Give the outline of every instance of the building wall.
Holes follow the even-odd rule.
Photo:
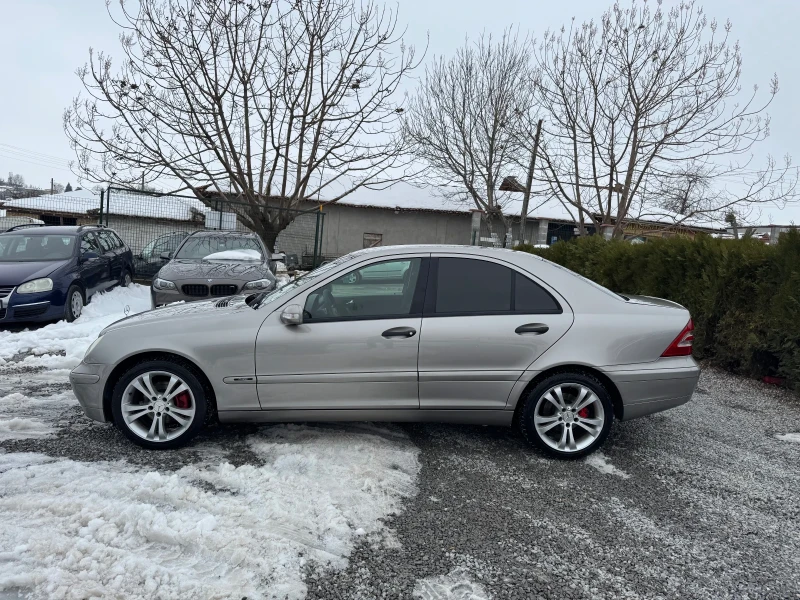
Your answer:
[[[420,211],[402,211],[395,213],[394,209],[355,207],[336,204],[325,207],[324,231],[322,237],[322,254],[326,256],[340,256],[364,247],[364,234],[377,234],[381,236],[380,246],[404,244],[469,244],[471,235],[471,215],[467,213],[461,214],[439,213]]]

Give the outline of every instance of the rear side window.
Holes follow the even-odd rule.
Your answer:
[[[109,231],[108,234],[114,243],[114,247],[117,248],[123,248],[125,247],[124,243],[115,232]]]
[[[435,313],[471,313],[494,312],[510,312],[512,308],[512,271],[506,267],[480,260],[453,258],[439,258],[439,263],[436,294]]]
[[[81,244],[80,248],[81,254],[87,252],[91,252],[100,253],[101,250],[93,234],[88,232],[81,237]]]
[[[561,313],[561,308],[553,297],[542,287],[526,277],[507,267],[494,263],[477,259],[447,258],[439,258],[435,279],[435,303],[427,303],[428,313],[433,312],[439,315],[456,315],[460,314]]]
[[[98,240],[104,252],[110,251],[114,248],[114,244],[112,239],[105,230],[97,233]]]

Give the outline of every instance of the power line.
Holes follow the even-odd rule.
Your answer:
[[[48,161],[68,164],[70,161],[61,157],[23,148],[9,144],[4,143],[0,143],[0,150],[16,154],[26,155],[32,158],[42,159]]]

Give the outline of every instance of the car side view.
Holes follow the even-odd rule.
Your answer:
[[[96,294],[117,285],[128,286],[134,277],[133,257],[130,249],[113,230],[98,226],[24,226],[14,227],[0,235],[0,324],[34,321],[47,321],[61,319],[72,321],[79,317],[85,304]]]
[[[70,375],[72,386],[86,414],[97,421],[112,421],[131,440],[147,448],[173,448],[188,442],[208,421],[237,422],[334,421],[431,421],[516,426],[531,444],[551,455],[568,459],[586,455],[603,444],[615,419],[629,420],[678,406],[691,399],[700,371],[691,354],[693,328],[689,313],[678,304],[657,298],[619,296],[555,264],[529,254],[492,248],[445,246],[403,246],[363,249],[331,262],[275,290],[170,306],[128,317],[105,329]]]

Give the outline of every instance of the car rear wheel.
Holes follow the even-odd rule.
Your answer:
[[[112,397],[112,409],[115,425],[134,443],[149,449],[171,449],[184,445],[201,430],[209,414],[207,395],[203,385],[196,375],[185,365],[176,360],[146,360],[134,366],[124,373],[115,386]]]
[[[65,310],[65,318],[67,322],[74,322],[82,313],[83,308],[85,304],[85,300],[81,288],[76,285],[72,285],[68,290],[66,297]]]
[[[577,373],[557,373],[541,381],[529,394],[525,401],[519,421],[521,432],[528,442],[551,456],[567,459],[579,458],[595,451],[603,444],[609,433],[613,420],[613,408],[609,392],[600,381],[591,375]]]

